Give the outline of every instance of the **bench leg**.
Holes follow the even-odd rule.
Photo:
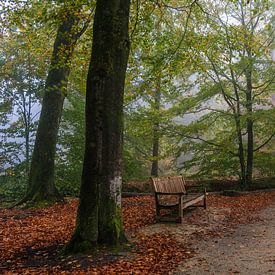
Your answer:
[[[208,208],[207,207],[206,198],[206,187],[204,190],[204,209]]]
[[[179,222],[182,223],[183,213],[183,209],[182,196],[180,196],[179,199]]]
[[[158,201],[158,197],[156,193],[155,195],[155,199],[156,207],[156,220],[159,221],[160,221],[160,209]]]
[[[159,221],[160,221],[160,209],[157,203],[156,208],[156,220]]]

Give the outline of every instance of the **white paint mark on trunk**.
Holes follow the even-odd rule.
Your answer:
[[[114,177],[111,181],[110,179],[110,192],[111,198],[115,201],[117,206],[121,207],[121,191],[122,177],[120,176],[116,176],[118,177]]]

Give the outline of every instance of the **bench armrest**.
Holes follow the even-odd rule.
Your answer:
[[[156,195],[184,195],[186,194],[181,192],[179,193],[171,193],[159,192],[155,192]]]

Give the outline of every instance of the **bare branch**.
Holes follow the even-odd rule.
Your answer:
[[[259,146],[255,149],[252,151],[255,152],[259,150],[265,146],[266,144],[270,142],[275,135],[275,131],[263,144]]]

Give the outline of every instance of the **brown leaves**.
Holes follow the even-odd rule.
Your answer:
[[[125,198],[123,201],[123,218],[125,229],[129,231],[130,230],[134,230],[151,223],[154,221],[155,210],[155,206],[153,197],[149,196],[143,196],[141,197],[137,197]]]
[[[228,218],[231,223],[240,224],[249,222],[258,218],[255,215],[258,211],[275,201],[275,192],[257,192],[253,193],[246,194],[234,197],[222,196],[209,196],[209,205],[213,207],[225,208],[230,209],[230,213]]]
[[[185,229],[185,225],[174,225],[170,227],[169,234],[164,229],[160,233],[150,234],[141,233],[136,229],[152,224],[154,220],[155,211],[154,198],[150,196],[123,199],[123,216],[125,228],[128,235],[134,236],[135,249],[121,256],[108,252],[100,251],[95,255],[87,255],[66,257],[62,258],[58,256],[58,252],[70,238],[74,228],[77,205],[77,199],[70,200],[65,204],[56,204],[50,207],[37,210],[9,210],[1,209],[0,214],[0,251],[1,257],[0,272],[26,274],[43,274],[47,273],[64,274],[166,274],[177,267],[182,260],[190,258],[195,253],[188,247],[187,242],[204,237],[205,232],[209,237],[220,234],[223,230],[206,230],[194,233],[193,238],[178,240],[173,233],[173,228],[178,231]],[[199,209],[185,216],[185,224],[197,225],[203,228],[209,227],[211,222],[219,223],[223,216],[223,228],[228,228],[237,224],[249,222],[255,218],[255,213],[275,200],[275,192],[271,193],[254,193],[236,197],[229,197],[213,195],[208,196],[209,210]],[[213,213],[217,216],[212,220],[206,217]]]
[[[185,258],[190,258],[190,252],[185,249],[183,245],[178,242],[174,237],[170,235],[160,234],[155,234],[150,236],[139,235],[139,241],[137,242],[136,259],[131,262],[123,260],[117,262],[111,265],[115,272],[121,274],[128,274],[132,271],[132,274],[166,274],[177,266],[177,264]]]

